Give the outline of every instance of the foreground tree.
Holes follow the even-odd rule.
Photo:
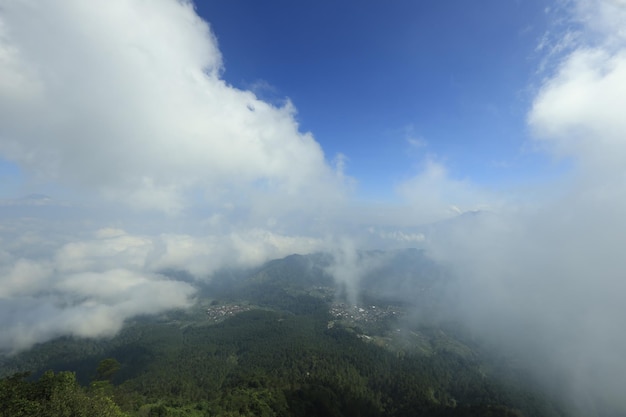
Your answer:
[[[77,383],[75,374],[71,372],[60,372],[56,374],[52,371],[46,371],[37,382],[26,381],[27,373],[16,374],[10,377],[0,380],[0,403],[2,407],[0,411],[0,417],[122,417],[126,416],[113,401],[111,398],[98,391],[88,392]]]

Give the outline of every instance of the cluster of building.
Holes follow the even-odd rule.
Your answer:
[[[330,311],[331,315],[338,320],[343,320],[358,323],[374,323],[390,317],[395,317],[400,313],[398,308],[390,307],[382,308],[374,305],[366,306],[356,306],[343,303],[336,303],[331,306]]]
[[[330,305],[330,313],[335,319],[329,323],[329,328],[334,326],[335,321],[359,325],[375,324],[389,318],[398,317],[402,314],[400,307],[388,306],[390,307],[382,307],[374,305],[364,305],[360,306],[341,302],[336,302]],[[244,311],[248,311],[252,309],[251,305],[231,304],[211,305],[207,310],[206,313],[210,321],[217,323]],[[312,290],[325,295],[331,298],[331,289],[324,287],[319,287]]]
[[[250,310],[251,308],[249,306],[235,305],[221,305],[208,308],[207,313],[209,320],[216,322],[218,322],[241,312]]]

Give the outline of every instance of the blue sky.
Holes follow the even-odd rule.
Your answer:
[[[536,49],[548,26],[547,1],[485,1],[478,5],[462,1],[424,2],[405,1],[389,2],[311,1],[303,2],[208,1],[197,3],[198,11],[211,25],[218,39],[225,66],[224,79],[243,89],[260,84],[259,96],[278,100],[288,97],[296,104],[301,129],[312,131],[330,159],[339,151],[348,157],[348,172],[358,179],[362,196],[389,198],[395,184],[414,174],[426,154],[445,160],[453,175],[497,187],[522,181],[536,181],[554,169],[544,156],[529,150],[526,118],[531,102],[533,84],[537,82],[536,72],[542,57]],[[416,149],[407,139],[419,140],[424,145]]]
[[[99,16],[70,0],[58,0],[58,7],[7,4],[2,15],[0,69],[0,195],[7,200],[34,193],[88,205],[105,205],[177,216],[193,214],[212,220],[224,215],[231,222],[288,229],[310,223],[307,216],[320,214],[319,223],[331,224],[355,206],[375,212],[367,203],[410,208],[422,214],[401,218],[403,224],[424,224],[469,210],[498,210],[504,205],[549,195],[571,176],[584,175],[576,168],[609,155],[579,138],[602,136],[616,130],[593,131],[614,122],[611,110],[586,121],[596,111],[620,107],[606,89],[621,41],[621,0],[485,1],[478,5],[462,1],[419,2],[345,1],[160,1],[150,6],[128,0],[117,0]],[[593,102],[604,103],[590,111],[584,107]],[[607,70],[594,75],[592,67]]]
[[[463,1],[424,2],[404,1],[385,2],[379,1],[278,1],[264,2],[238,1],[204,1],[194,4],[194,12],[209,25],[221,55],[220,78],[237,89],[251,91],[260,99],[279,107],[289,99],[298,113],[294,115],[301,132],[311,132],[321,147],[328,164],[333,165],[339,156],[345,163],[345,173],[356,184],[351,199],[395,203],[403,201],[397,189],[421,173],[432,160],[445,166],[447,178],[468,182],[493,192],[502,193],[552,181],[568,169],[563,160],[537,149],[529,133],[527,118],[537,91],[546,73],[538,72],[548,52],[537,48],[563,14],[547,1],[484,1],[479,6]],[[9,146],[0,154],[1,192],[7,199],[34,192],[81,198],[85,194],[69,180],[50,180],[53,175],[26,168],[24,163],[33,163],[32,148],[20,157],[11,156]]]

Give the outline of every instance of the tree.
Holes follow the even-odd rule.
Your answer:
[[[113,358],[108,358],[101,361],[98,366],[96,372],[97,372],[95,380],[100,381],[111,381],[113,377],[119,370],[121,366],[117,360]]]

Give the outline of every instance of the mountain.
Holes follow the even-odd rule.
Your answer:
[[[31,380],[19,375],[2,381],[0,396],[18,407],[26,397],[37,411],[46,408],[52,397],[31,394],[57,380],[64,370],[74,372],[82,388],[69,384],[80,404],[106,396],[127,416],[559,416],[565,415],[558,402],[529,385],[527,380],[514,372],[502,372],[508,363],[493,361],[488,351],[468,335],[459,324],[442,319],[441,293],[451,278],[417,249],[389,252],[360,252],[358,258],[372,267],[360,277],[357,305],[349,303],[344,290],[329,273],[335,260],[331,254],[294,255],[245,271],[223,271],[201,287],[198,303],[188,310],[173,311],[156,317],[139,317],[129,322],[117,336],[107,340],[57,339],[0,362],[0,373],[6,377],[16,372],[32,371]],[[415,301],[430,308],[414,308]]]

